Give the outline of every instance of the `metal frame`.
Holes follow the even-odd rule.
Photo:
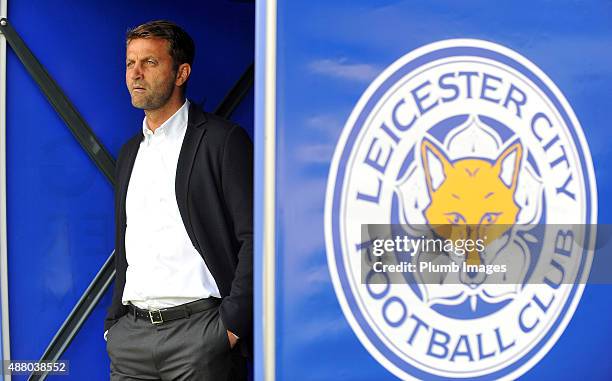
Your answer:
[[[277,0],[257,1],[256,16],[256,52],[257,72],[255,116],[256,120],[255,181],[255,280],[255,378],[259,380],[274,381],[276,377],[276,283],[276,237],[275,233],[276,215],[276,48]]]
[[[264,328],[265,381],[275,381],[276,357],[275,349],[276,333],[275,325],[276,319],[275,307],[276,297],[275,290],[276,276],[276,263],[275,258],[276,238],[275,234],[276,212],[276,90],[276,16],[277,6],[275,0],[267,1],[266,18],[266,55],[264,84],[265,88],[265,113],[264,174],[264,242],[264,270],[263,274],[264,284],[263,290],[264,312]]]
[[[114,178],[115,160],[97,137],[71,101],[67,97],[59,86],[38,60],[6,18],[1,18],[0,23],[0,31],[5,37],[11,48],[50,103],[82,147],[110,182],[114,185]]]
[[[3,14],[0,20],[0,32],[5,37],[0,40],[4,47],[5,39],[36,83],[82,147],[109,181],[114,184],[115,160],[95,135],[82,116],[30,50]],[[58,360],[72,341],[110,285],[115,275],[113,251],[54,336],[40,359],[41,362]],[[253,76],[254,70],[252,63],[228,93],[214,112],[227,119],[248,93],[254,82]],[[3,202],[1,211],[2,219],[2,270],[6,269],[6,220],[5,207],[6,203],[4,157],[2,155],[0,173],[0,201]],[[4,137],[4,104],[0,104],[0,136]],[[4,308],[7,303],[3,303],[3,321],[7,334],[4,343],[8,349],[8,309],[4,318]],[[29,380],[44,380],[47,374],[30,375]],[[8,300],[7,285],[2,284],[2,300]],[[4,101],[3,86],[0,90],[0,103]],[[4,154],[4,138],[0,142],[0,151]],[[6,282],[6,273],[1,281]],[[0,55],[0,65],[4,58]],[[6,75],[4,70],[1,75]],[[2,81],[2,87],[6,82]]]
[[[8,287],[7,234],[6,193],[6,66],[7,62],[6,57],[6,41],[4,37],[0,37],[0,293],[2,324],[2,360],[10,360],[10,345]],[[0,18],[5,18],[7,15],[7,0],[0,0]],[[11,381],[11,374],[4,376],[7,381]]]
[[[254,63],[252,63],[245,71],[230,91],[226,95],[213,113],[224,118],[229,118],[235,109],[253,86],[254,82]]]

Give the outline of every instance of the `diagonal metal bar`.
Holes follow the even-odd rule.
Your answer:
[[[41,362],[58,361],[70,344],[111,284],[115,276],[114,257],[114,249],[72,310],[49,344],[39,361]],[[32,374],[27,380],[45,380],[48,374]]]
[[[109,151],[104,147],[72,103],[34,55],[11,25],[6,18],[1,18],[0,23],[0,31],[5,37],[10,46],[40,88],[43,93],[68,127],[79,143],[100,170],[114,186],[115,180],[114,175],[115,161]],[[55,361],[59,360],[114,279],[115,273],[113,251],[94,278],[61,326],[40,359],[41,362]],[[215,114],[227,118],[231,117],[232,113],[252,88],[254,80],[254,65],[251,64],[227,94],[215,110]],[[32,375],[27,380],[46,380],[46,374]]]
[[[227,119],[229,119],[234,110],[241,102],[251,89],[254,83],[254,63],[251,64],[242,75],[223,99],[214,112],[215,114]]]
[[[0,31],[5,37],[7,42],[41,90],[51,105],[63,120],[79,143],[101,171],[114,186],[114,175],[115,161],[109,151],[104,147],[80,114],[58,85],[34,55],[6,18],[1,18],[0,23]]]

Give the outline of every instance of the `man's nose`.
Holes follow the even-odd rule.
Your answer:
[[[143,74],[141,65],[139,63],[135,63],[130,70],[130,78],[133,80],[137,80],[142,78]]]

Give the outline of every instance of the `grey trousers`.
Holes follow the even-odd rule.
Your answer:
[[[111,381],[139,380],[190,381],[223,381],[232,379],[242,379],[242,376],[236,377],[235,360],[239,353],[231,349],[225,328],[218,312],[218,306],[208,310],[196,313],[188,317],[155,325],[148,321],[134,318],[132,314],[125,315],[114,325],[110,328],[107,337],[107,349],[111,362]],[[242,374],[243,369],[237,371]]]

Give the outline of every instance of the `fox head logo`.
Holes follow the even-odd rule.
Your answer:
[[[438,235],[446,239],[470,239],[475,240],[482,239],[486,245],[505,233],[516,221],[520,208],[514,198],[517,185],[523,153],[522,144],[517,140],[510,144],[492,161],[480,158],[465,158],[452,161],[446,155],[434,142],[425,138],[421,144],[421,156],[430,203],[423,212],[428,223]],[[473,250],[467,254],[467,264],[480,264],[481,260],[479,253]]]

